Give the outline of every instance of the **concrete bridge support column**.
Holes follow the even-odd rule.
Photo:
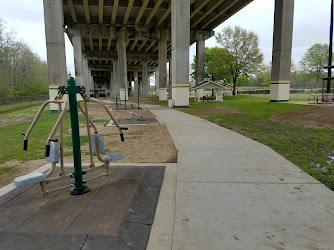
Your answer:
[[[76,85],[79,86],[83,86],[83,78],[84,80],[83,71],[83,59],[81,41],[81,36],[75,35],[73,36],[72,37],[73,49],[74,61],[75,73],[75,77]],[[77,94],[77,98],[78,100],[82,100],[82,98],[80,94]]]
[[[172,93],[174,102],[174,106],[180,108],[185,107],[189,107],[189,56],[190,34],[190,0],[171,0],[172,10],[172,14],[171,12],[172,20],[172,78],[173,86]]]
[[[294,0],[275,0],[275,6],[274,29],[273,41],[272,64],[271,84],[270,89],[270,102],[285,102],[289,101],[290,81],[291,63],[292,38],[293,32]]]
[[[119,60],[113,60],[113,69],[114,85],[114,90],[115,98],[118,97],[119,99],[120,93],[119,74],[118,61]]]
[[[91,69],[89,69],[89,81],[90,91],[92,91],[93,93],[94,89],[94,78],[93,80]]]
[[[74,57],[75,75],[76,85],[79,86],[83,86],[83,60],[81,42],[81,36],[74,35],[73,37],[72,35],[73,51]]]
[[[128,100],[128,90],[127,69],[127,63],[126,52],[127,42],[126,33],[126,29],[122,28],[119,33],[119,36],[117,40],[118,57],[119,69],[119,75],[120,77],[119,81],[120,87],[120,99],[123,100]]]
[[[155,73],[155,86],[156,96],[159,96],[160,92],[159,91],[160,86],[159,81],[159,70],[156,70]]]
[[[43,0],[44,10],[44,14],[45,30],[47,53],[48,70],[49,90],[49,95],[50,99],[54,99],[57,93],[58,86],[67,84],[66,80],[67,78],[66,58],[65,51],[64,31],[63,28],[64,23],[63,16],[63,0]],[[55,111],[59,109],[57,104],[51,104],[51,111]]]
[[[86,93],[89,93],[90,87],[89,73],[88,64],[88,60],[86,56],[84,54],[83,56],[83,85],[84,85],[86,89]]]
[[[132,86],[133,72],[128,72],[128,92],[129,96],[134,96],[133,93]]]
[[[142,82],[143,96],[149,96],[150,85],[149,80],[148,69],[148,65],[147,61],[143,61],[142,64]]]
[[[204,73],[205,53],[205,40],[202,33],[201,35],[200,32],[198,35],[197,33],[196,52],[196,85],[197,87],[200,81],[201,83],[204,79],[205,73]],[[195,100],[198,99],[196,100],[200,101],[200,97],[203,97],[204,95],[204,89],[197,89],[195,95]]]
[[[168,84],[169,98],[172,98],[172,75],[171,64],[171,60],[169,63],[169,80]]]
[[[161,30],[160,39],[158,42],[158,51],[159,71],[159,100],[162,101],[167,101],[167,30]]]
[[[111,98],[115,98],[116,97],[115,92],[114,79],[114,75],[112,70],[110,73],[110,85],[109,83],[110,88],[109,86],[111,93]]]
[[[137,70],[135,71],[134,72],[134,96],[138,97],[139,80],[139,77],[138,70]]]

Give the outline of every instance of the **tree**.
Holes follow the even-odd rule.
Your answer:
[[[317,82],[318,85],[319,83],[320,77],[321,75],[324,71],[323,67],[328,64],[328,54],[329,46],[326,44],[320,44],[319,43],[312,45],[306,52],[300,62],[301,68],[306,72],[314,76],[316,76]]]
[[[225,63],[225,58],[229,56],[228,51],[222,48],[217,47],[209,48],[205,47],[205,55],[204,76],[206,78],[220,80],[227,82],[232,81]],[[193,62],[191,65],[191,71],[192,69],[191,77],[196,80],[196,56],[194,56]]]
[[[23,96],[28,96],[44,95],[48,93],[47,64],[40,59],[38,55],[33,53],[27,44],[22,41],[15,41],[14,32],[6,32],[5,22],[0,17],[0,97]]]
[[[216,36],[216,40],[223,48],[229,52],[228,56],[224,57],[224,63],[228,69],[230,75],[233,81],[233,95],[237,94],[236,93],[236,85],[238,77],[242,75],[247,76],[254,74],[259,71],[262,65],[263,59],[263,55],[260,50],[259,45],[259,37],[253,32],[242,28],[237,26],[233,29],[229,26],[220,32]]]

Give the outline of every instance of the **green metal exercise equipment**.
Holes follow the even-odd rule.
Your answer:
[[[28,139],[31,132],[38,120],[42,112],[47,105],[51,103],[58,104],[59,116],[47,140],[45,154],[47,161],[51,162],[51,169],[45,174],[37,172],[18,177],[14,181],[15,186],[25,186],[40,183],[42,197],[51,192],[58,191],[63,189],[70,188],[70,195],[81,195],[89,192],[89,188],[85,185],[86,181],[92,180],[102,176],[109,175],[109,162],[120,160],[124,158],[124,153],[115,153],[101,156],[104,151],[104,142],[102,136],[98,134],[96,127],[89,117],[88,112],[87,102],[96,102],[103,106],[119,131],[122,143],[124,140],[123,131],[128,128],[120,127],[116,120],[103,102],[97,99],[91,98],[87,95],[85,87],[81,86],[76,86],[75,81],[73,77],[69,77],[66,86],[59,86],[58,93],[55,99],[47,101],[43,104],[26,133],[22,133],[24,136],[24,150],[28,150]],[[61,99],[66,93],[69,97],[69,106],[71,123],[74,165],[74,172],[70,174],[65,174],[63,154],[63,138],[62,121],[67,109],[67,101]],[[81,159],[80,139],[78,113],[78,107],[84,115],[86,120],[90,159],[90,164],[88,169],[83,170]],[[74,183],[50,190],[46,190],[46,185],[55,182],[70,178],[74,178]],[[106,168],[106,173],[94,176],[87,180],[83,180],[83,175],[102,168]],[[58,177],[50,178],[53,173],[60,158],[60,172]],[[100,165],[95,165],[93,158],[93,151],[96,152],[96,156],[103,163]],[[59,128],[59,140],[54,138],[55,133]],[[82,95],[82,100],[77,101],[77,94]],[[91,126],[94,130],[94,134],[91,136],[90,130]],[[82,101],[84,104],[84,109],[79,105]]]

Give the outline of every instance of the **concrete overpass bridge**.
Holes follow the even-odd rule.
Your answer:
[[[204,77],[204,58],[205,40],[213,36],[215,28],[251,2],[252,0],[106,0],[44,0],[44,11],[49,74],[49,81],[51,86],[60,85],[66,83],[66,63],[64,39],[64,34],[67,34],[73,46],[76,81],[78,85],[84,85],[88,88],[93,88],[94,84],[101,85],[107,85],[111,90],[113,97],[119,96],[123,99],[129,88],[129,82],[134,81],[135,85],[135,92],[139,85],[143,95],[149,95],[149,76],[152,72],[156,72],[156,87],[160,100],[167,100],[168,93],[174,99],[176,107],[187,107],[189,94],[189,46],[196,43],[197,72],[197,81],[202,81]],[[288,100],[290,74],[293,13],[294,0],[275,0],[275,16],[272,83],[272,101],[283,101]],[[171,63],[167,73],[167,62]],[[50,89],[50,96],[54,95]],[[166,81],[169,73],[169,82]]]

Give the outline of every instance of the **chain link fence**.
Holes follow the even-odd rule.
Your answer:
[[[6,113],[24,108],[29,107],[36,105],[38,105],[49,99],[49,95],[45,95],[41,96],[34,96],[18,97],[0,98],[0,113]]]

